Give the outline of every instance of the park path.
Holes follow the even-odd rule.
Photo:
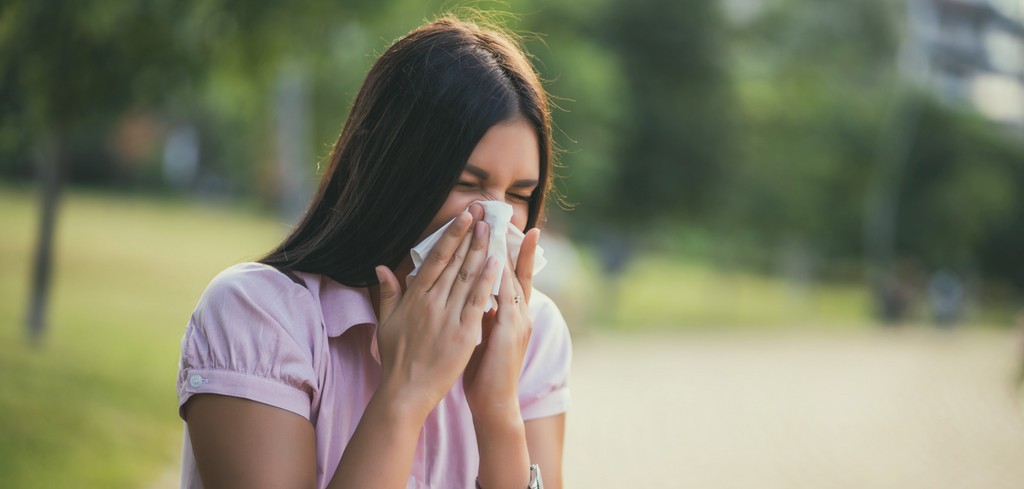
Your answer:
[[[635,336],[591,335],[576,339],[572,381],[573,407],[568,418],[565,467],[567,488],[740,488],[975,489],[1024,488],[1024,415],[1013,383],[1020,358],[1020,336],[1011,331],[931,331],[923,327],[904,330],[849,333],[722,334],[698,336]]]
[[[572,381],[573,407],[568,416],[565,463],[567,489],[635,488],[768,489],[826,488],[831,489],[1024,489],[1024,415],[1013,383],[1020,358],[1020,336],[1011,331],[962,330],[939,332],[921,328],[835,333],[727,333],[696,335],[623,335],[596,333],[575,336]],[[175,467],[149,487],[177,488]]]

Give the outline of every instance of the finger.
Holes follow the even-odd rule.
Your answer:
[[[492,256],[487,258],[483,270],[475,284],[469,298],[463,307],[462,312],[462,324],[468,327],[470,325],[479,324],[484,313],[484,309],[491,294],[491,290],[495,279],[500,269],[497,265],[498,259]]]
[[[465,259],[470,249],[472,241],[476,233],[479,221],[470,226],[470,231],[465,234],[456,251],[450,258],[446,266],[430,289],[432,291],[436,291],[442,294],[442,300],[446,300],[452,284],[458,274],[459,274]]]
[[[376,267],[376,271],[380,285],[380,304],[379,306],[380,312],[379,324],[383,324],[395,309],[402,296],[401,288],[397,278],[391,270],[386,266],[381,265]]]
[[[447,301],[453,284],[462,271],[465,260],[470,250],[473,240],[477,239],[481,233],[479,218],[483,218],[483,208],[478,204],[474,204],[470,206],[469,214],[473,217],[473,222],[469,229],[470,231],[465,234],[457,250],[451,257],[447,265],[432,286],[430,290],[436,290],[442,301]]]
[[[513,277],[513,272],[507,264],[501,277],[501,283],[497,300],[498,304],[497,314],[495,319],[497,324],[505,323],[514,320],[517,312],[514,306],[518,306],[514,300],[516,296],[521,296],[521,292],[517,290],[516,281]]]
[[[532,278],[535,260],[537,244],[540,236],[540,231],[537,227],[528,231],[524,237],[516,265],[516,276],[521,287],[524,299],[528,304],[532,290]]]
[[[524,303],[523,299],[525,298],[523,289],[516,274],[515,270],[511,268],[513,263],[510,253],[507,257],[507,262],[509,265],[510,274],[514,293],[514,297],[517,296],[522,300],[517,304],[522,304]],[[515,303],[514,299],[512,303]]]
[[[452,256],[457,249],[472,222],[472,215],[468,212],[463,212],[455,218],[429,253],[418,273],[410,284],[409,288],[423,292],[431,288],[436,281],[438,277],[447,266]]]
[[[468,209],[474,221],[482,220],[484,216],[485,212],[483,206],[478,203],[473,203]]]
[[[450,290],[448,304],[455,304],[460,307],[466,301],[474,283],[476,282],[487,256],[489,236],[489,227],[486,222],[480,221],[475,225],[475,230],[470,248]]]

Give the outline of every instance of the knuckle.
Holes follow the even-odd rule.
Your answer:
[[[458,218],[447,228],[446,233],[449,237],[457,238],[461,237],[462,233],[460,220]]]
[[[453,254],[448,263],[449,265],[453,265],[460,262],[464,260],[464,254],[463,254],[459,252],[455,252],[457,253]]]
[[[485,249],[486,247],[486,243],[484,238],[483,237],[477,238],[475,236],[472,242],[472,249],[477,250]]]
[[[472,279],[472,273],[467,269],[463,268],[458,272],[457,280],[464,283],[469,283]]]
[[[428,256],[428,260],[432,263],[436,265],[442,265],[448,263],[449,260],[440,252],[442,251],[435,249],[430,252]]]

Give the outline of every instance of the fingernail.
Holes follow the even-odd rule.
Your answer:
[[[492,268],[496,266],[498,261],[496,257],[492,256],[487,259],[486,266],[486,268]]]
[[[478,221],[476,227],[475,233],[477,237],[479,237],[483,236],[485,229],[485,227],[486,223],[482,221]]]
[[[381,272],[380,266],[374,268],[379,282],[383,283],[384,282],[383,277],[382,270]]]

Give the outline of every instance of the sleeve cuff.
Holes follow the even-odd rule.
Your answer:
[[[194,394],[215,394],[243,398],[280,408],[297,414],[309,420],[310,416],[311,402],[309,394],[298,388],[273,380],[231,371],[221,370],[188,369],[183,372],[184,377],[178,386],[179,415],[184,421],[185,417],[183,406]]]
[[[568,387],[564,387],[558,390],[550,392],[542,397],[532,401],[525,405],[521,405],[521,413],[524,421],[551,416],[564,413],[571,408],[571,396]]]

